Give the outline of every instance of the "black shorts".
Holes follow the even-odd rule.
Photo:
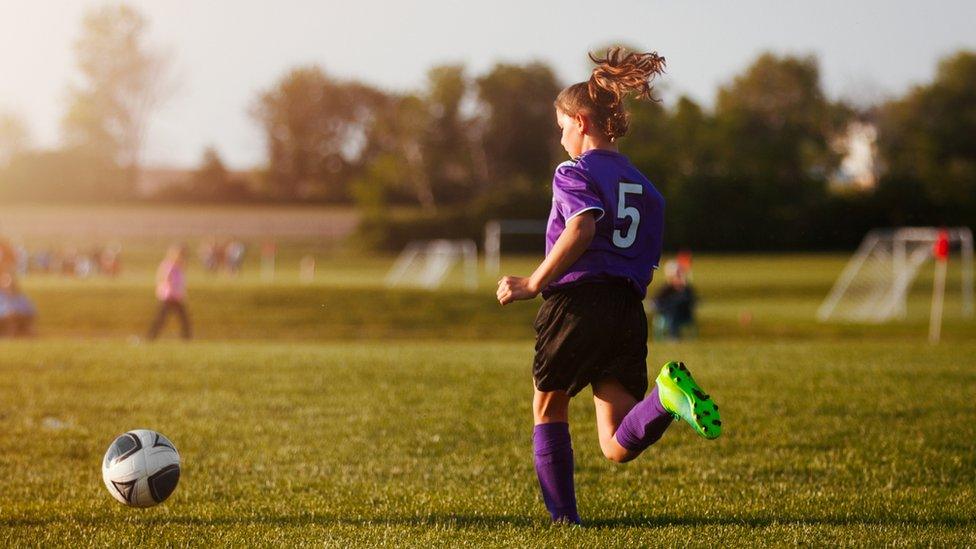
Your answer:
[[[642,301],[629,285],[623,282],[592,282],[553,292],[542,305],[535,320],[536,342],[533,375],[536,388],[542,391],[565,391],[572,397],[588,385],[605,378],[615,378],[637,399],[643,398],[648,386],[646,361],[647,353],[647,320]]]

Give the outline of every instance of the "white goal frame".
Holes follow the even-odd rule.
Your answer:
[[[490,220],[485,224],[484,235],[485,270],[491,274],[500,274],[501,238],[503,234],[532,235],[546,234],[547,222],[543,220],[529,219],[506,219],[504,220]]]
[[[838,305],[867,260],[874,255],[884,256],[889,253],[887,245],[891,243],[892,283],[884,288],[877,288],[858,310],[843,317],[848,320],[875,322],[882,322],[895,318],[904,318],[907,312],[907,294],[922,265],[934,259],[932,245],[938,240],[940,231],[946,230],[950,245],[958,244],[960,249],[962,308],[964,317],[973,317],[973,233],[968,227],[942,229],[934,227],[906,227],[895,229],[874,229],[867,234],[817,311],[817,319],[822,322],[833,319]],[[912,252],[908,252],[910,244],[923,245]]]
[[[454,266],[459,260],[463,262],[464,272],[464,286],[469,290],[477,290],[478,282],[477,263],[478,265],[477,246],[474,240],[456,240],[439,239],[424,241],[411,241],[400,254],[385,278],[386,287],[396,287],[411,286],[432,290],[440,287]]]

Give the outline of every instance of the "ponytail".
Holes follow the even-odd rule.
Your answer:
[[[605,57],[599,58],[590,53],[589,57],[596,65],[589,80],[575,84],[563,90],[559,95],[555,103],[558,108],[567,114],[574,115],[584,110],[591,116],[593,121],[612,142],[626,134],[628,127],[628,114],[623,105],[624,99],[632,94],[639,99],[653,100],[651,81],[655,76],[664,72],[666,60],[655,52],[645,53],[626,52],[623,48],[615,47],[607,51]]]

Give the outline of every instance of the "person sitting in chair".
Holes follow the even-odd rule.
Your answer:
[[[680,339],[686,328],[691,328],[695,327],[694,311],[697,301],[697,297],[684,272],[675,261],[667,261],[664,269],[667,280],[666,285],[653,297],[653,303],[656,314],[654,325],[655,336],[673,339]]]

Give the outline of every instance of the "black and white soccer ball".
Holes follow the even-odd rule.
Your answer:
[[[102,471],[104,483],[111,495],[124,504],[135,507],[151,507],[167,499],[174,491],[178,483],[181,471],[179,454],[172,442],[160,433],[151,430],[137,429],[118,436],[109,447],[103,459]]]

